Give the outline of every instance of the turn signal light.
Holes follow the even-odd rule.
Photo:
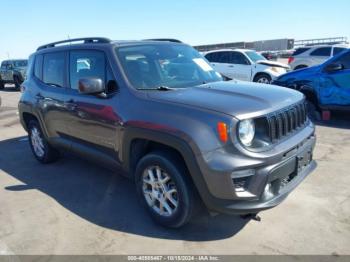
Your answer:
[[[222,122],[218,122],[217,126],[217,130],[219,137],[220,140],[225,143],[228,141],[228,132],[226,123]]]

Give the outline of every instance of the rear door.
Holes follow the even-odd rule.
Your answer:
[[[310,53],[310,57],[312,62],[312,65],[316,65],[321,64],[326,61],[326,60],[330,58],[332,49],[331,47],[321,47],[317,48],[313,51]]]
[[[335,72],[327,72],[324,70],[320,77],[319,98],[321,105],[331,105],[350,106],[350,52],[346,52],[338,58],[330,62],[335,63],[343,65],[343,69]],[[326,67],[329,63],[324,66]]]
[[[57,140],[65,140],[68,132],[69,115],[68,113],[70,109],[69,99],[67,92],[67,52],[51,52],[41,55],[36,55],[34,67],[34,74],[36,83],[39,88],[34,90],[37,106],[46,128],[47,133],[50,139]]]
[[[230,51],[217,51],[219,52],[214,52],[210,53],[205,56],[207,59],[211,64],[216,71],[227,77],[232,79],[235,78],[234,67],[234,65],[230,63],[231,59]]]

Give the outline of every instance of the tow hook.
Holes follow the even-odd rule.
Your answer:
[[[251,219],[259,222],[261,221],[261,217],[257,214],[252,213],[250,214],[241,215],[241,218],[244,219]]]

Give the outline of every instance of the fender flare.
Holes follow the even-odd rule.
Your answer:
[[[172,134],[157,131],[143,128],[135,127],[128,127],[123,131],[125,132],[122,138],[122,142],[120,155],[123,168],[125,171],[130,172],[130,152],[132,141],[136,139],[143,139],[162,144],[178,151],[184,160],[187,168],[194,184],[198,191],[202,199],[206,202],[205,200],[212,197],[209,192],[209,190],[198,165],[195,155],[199,152],[199,149],[192,149],[188,142],[184,139]]]

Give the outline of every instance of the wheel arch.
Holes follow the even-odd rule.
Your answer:
[[[202,198],[208,194],[208,189],[200,171],[195,155],[196,149],[194,150],[191,148],[188,142],[174,135],[141,128],[129,128],[122,140],[123,143],[120,156],[122,160],[124,170],[126,170],[130,177],[134,180],[134,171],[139,160],[148,153],[154,151],[165,151],[183,163],[192,181]]]

